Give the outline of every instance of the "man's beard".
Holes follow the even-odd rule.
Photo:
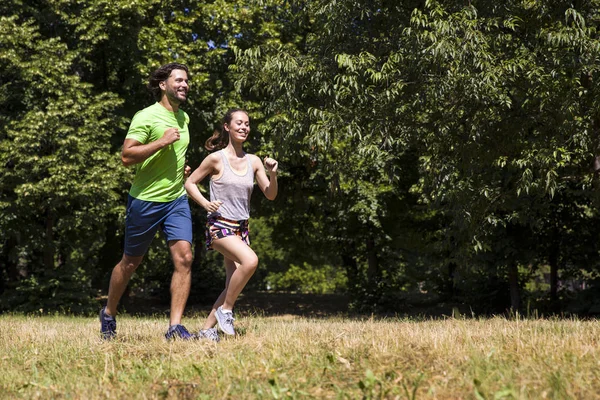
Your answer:
[[[166,93],[167,96],[170,101],[171,102],[175,102],[179,104],[186,102],[187,98],[187,94],[186,92],[185,97],[181,98],[177,91],[169,90],[167,90]]]

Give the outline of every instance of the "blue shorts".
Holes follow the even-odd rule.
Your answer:
[[[187,195],[183,195],[175,200],[170,202],[155,202],[139,200],[129,195],[126,213],[125,239],[124,254],[135,257],[145,255],[155,235],[159,228],[163,231],[167,242],[175,240],[185,240],[192,244],[192,222],[190,209]]]

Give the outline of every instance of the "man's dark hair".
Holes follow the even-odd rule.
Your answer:
[[[152,94],[156,101],[160,101],[162,94],[159,83],[168,79],[170,75],[173,70],[184,70],[187,74],[189,80],[189,71],[187,66],[183,64],[177,63],[170,63],[160,67],[151,73],[147,87]]]

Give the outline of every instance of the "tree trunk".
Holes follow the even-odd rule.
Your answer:
[[[457,267],[457,266],[454,262],[450,262],[448,265],[448,271],[447,282],[446,291],[453,299],[456,295],[455,278],[455,274]]]
[[[51,213],[48,211],[46,215],[46,219],[45,240],[43,254],[44,265],[47,270],[50,270],[54,268],[54,248],[53,233],[54,219]]]
[[[550,275],[550,297],[553,304],[558,298],[558,276],[559,262],[560,250],[559,233],[556,227],[552,236],[552,244],[549,255]]]
[[[366,245],[367,243],[368,268],[367,273],[368,282],[370,288],[376,288],[377,282],[379,275],[378,259],[377,256],[375,242],[371,235],[367,240]]]
[[[558,301],[558,271],[559,267],[558,262],[559,250],[557,245],[552,247],[549,257],[550,271],[550,297],[552,302]]]
[[[7,239],[1,248],[0,246],[0,296],[4,293],[6,283],[4,278],[5,274],[7,278],[6,281],[10,281],[11,277],[10,275],[11,267],[8,255],[8,249],[6,245],[8,241]]]
[[[11,251],[17,246],[17,242],[14,238],[10,237],[5,242],[0,255],[0,263],[2,267],[6,272],[7,282],[13,282],[17,281],[20,277],[19,270],[16,263],[11,260]]]
[[[349,289],[353,288],[358,283],[357,281],[358,269],[356,261],[353,256],[347,253],[345,251],[341,256],[343,266],[346,270],[348,279]]]
[[[510,289],[511,306],[511,310],[517,312],[520,308],[520,294],[518,276],[518,267],[515,262],[511,262],[508,266],[508,274]]]

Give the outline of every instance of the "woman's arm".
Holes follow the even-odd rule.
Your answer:
[[[264,160],[264,166],[259,157],[253,155],[253,162],[252,164],[254,168],[256,180],[259,187],[267,199],[272,200],[276,198],[278,191],[277,174],[278,166],[278,162],[274,159],[267,157]],[[269,178],[265,172],[265,168],[269,173]]]
[[[209,212],[216,212],[222,203],[220,200],[210,201],[204,197],[204,196],[200,191],[197,185],[207,176],[217,174],[220,160],[214,153],[205,158],[200,165],[187,179],[184,185],[189,197]]]

